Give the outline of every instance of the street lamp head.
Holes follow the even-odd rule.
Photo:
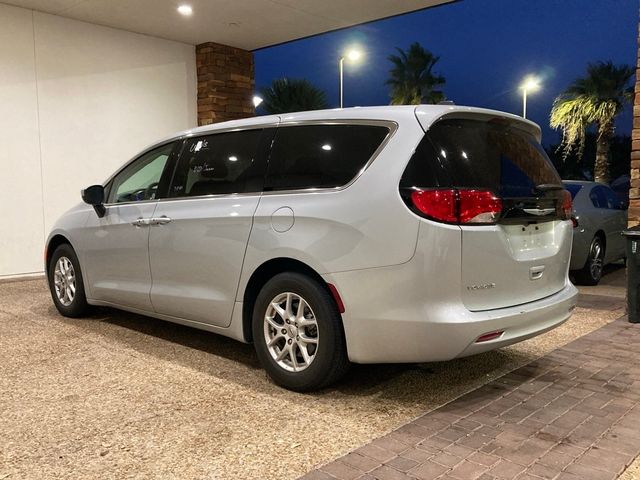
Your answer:
[[[257,108],[263,101],[264,100],[260,97],[256,95],[254,95],[252,100],[255,108]]]
[[[349,49],[346,53],[346,58],[351,61],[353,62],[357,61],[361,58],[362,54],[360,50],[354,49]]]
[[[525,78],[520,88],[528,92],[533,92],[539,90],[541,86],[540,85],[540,80],[535,77],[532,76]]]

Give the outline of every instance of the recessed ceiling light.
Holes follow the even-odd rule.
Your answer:
[[[177,10],[181,15],[188,16],[192,15],[193,11],[192,7],[189,5],[185,5],[187,4],[183,5],[180,5],[177,9]]]

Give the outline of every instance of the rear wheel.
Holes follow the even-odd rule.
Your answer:
[[[264,285],[256,300],[252,322],[253,340],[258,357],[263,367],[274,381],[279,385],[294,391],[309,391],[322,388],[340,379],[346,372],[349,365],[341,319],[333,298],[319,282],[305,275],[291,272],[287,272],[275,276]]]
[[[584,285],[597,285],[601,279],[604,265],[605,247],[603,239],[597,234],[593,239],[590,246],[587,260],[584,267],[580,270],[575,272],[575,278],[578,283]]]
[[[62,244],[56,248],[53,254],[49,265],[48,278],[51,295],[57,310],[63,315],[69,317],[80,317],[87,313],[89,306],[86,301],[82,274],[77,256],[70,244]]]

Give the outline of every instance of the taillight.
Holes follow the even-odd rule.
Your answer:
[[[502,211],[502,200],[489,190],[466,189],[430,189],[412,191],[411,198],[413,205],[423,216],[437,221],[456,224],[492,224],[497,221]]]
[[[558,215],[561,220],[568,220],[572,219],[572,210],[573,212],[572,203],[572,198],[570,192],[566,190],[563,190],[562,195],[561,201],[559,202]],[[574,221],[574,227],[577,226],[577,222]]]
[[[577,217],[573,216],[571,216],[571,220],[573,225],[573,228],[577,228],[579,225],[579,223]]]

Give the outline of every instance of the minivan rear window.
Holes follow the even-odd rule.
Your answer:
[[[315,188],[332,188],[344,186],[354,179],[366,165],[390,132],[386,126],[348,124],[338,125],[324,125],[280,126],[277,131],[269,161],[268,172],[264,189],[273,191]]]
[[[560,178],[535,136],[523,130],[508,120],[497,118],[487,120],[481,119],[454,118],[437,121],[426,133],[410,159],[399,185],[401,196],[411,209],[411,194],[417,189],[471,189],[489,192],[500,197],[502,209],[497,221],[501,223],[520,223],[550,221],[563,218],[565,191]]]
[[[477,188],[492,190],[503,198],[518,198],[537,196],[539,192],[536,187],[542,185],[556,185],[561,187],[561,180],[542,147],[534,136],[502,120],[446,119],[434,124],[425,135],[403,177],[400,187],[436,187]]]

